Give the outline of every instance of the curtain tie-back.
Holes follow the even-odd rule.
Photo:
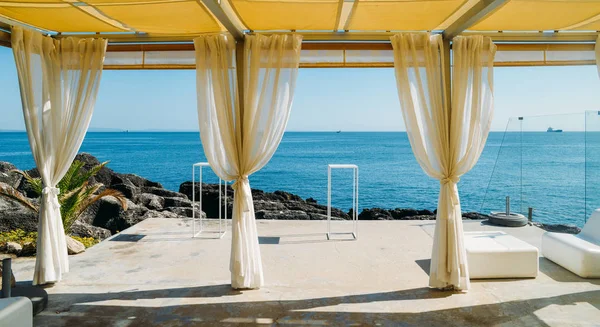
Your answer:
[[[52,204],[56,209],[60,208],[60,204],[58,200],[58,196],[60,193],[60,189],[56,187],[53,187],[47,186],[42,189],[42,193],[48,196],[50,196],[50,200]]]
[[[240,175],[233,184],[232,187],[236,193],[235,197],[240,196],[242,196],[241,201],[242,199],[242,211],[245,212],[249,212],[252,204],[252,198],[251,193],[249,197],[249,198],[240,194],[241,193],[243,192],[243,184],[245,183],[249,185],[248,175]]]
[[[455,192],[453,187],[451,187],[453,183],[455,186],[460,180],[461,179],[457,176],[453,175],[442,178],[440,181],[441,186],[448,186],[452,188],[449,190],[451,199],[453,205],[458,205],[459,201],[457,192]]]
[[[235,190],[237,190],[238,186],[242,185],[240,183],[244,182],[244,181],[248,182],[248,175],[240,175],[242,176],[238,176],[235,181],[232,185],[232,188]]]
[[[461,179],[457,176],[453,175],[452,176],[448,176],[443,178],[440,180],[440,184],[445,185],[451,182],[455,184],[457,184],[460,180]]]

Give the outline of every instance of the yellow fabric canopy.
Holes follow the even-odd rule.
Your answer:
[[[220,24],[201,2],[193,0],[92,0],[85,2],[80,2],[72,0],[52,0],[48,1],[40,0],[9,0],[0,2],[0,15],[18,22],[49,31],[66,32],[135,32],[162,34],[176,34],[180,35],[210,32],[219,32],[225,29]]]
[[[210,32],[220,32],[225,30],[224,26],[203,3],[224,8],[229,19],[236,22],[241,29],[259,31],[290,31],[331,32],[341,30],[362,31],[409,31],[445,29],[475,6],[481,5],[483,0],[222,0],[218,2],[214,0],[91,0],[87,1],[67,0],[0,0],[0,19],[10,24],[20,23],[48,31],[61,32],[134,32],[170,35],[191,35]],[[600,0],[507,0],[495,2],[491,11],[467,30],[474,31],[532,31],[555,30],[590,31],[600,30]]]
[[[597,30],[600,26],[600,0],[512,0],[484,19],[470,28],[470,30],[493,31],[507,30],[520,31],[567,30]],[[579,24],[591,20],[586,24]]]
[[[339,0],[282,0],[278,1],[266,0],[231,0],[234,9],[242,21],[249,29],[256,30],[334,30],[336,20]]]
[[[455,11],[460,7],[464,0],[432,0],[410,1],[380,0],[362,0],[357,3],[350,19],[348,30],[433,30]]]

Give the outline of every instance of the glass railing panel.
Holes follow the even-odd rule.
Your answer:
[[[564,223],[578,225],[582,225],[585,215],[585,120],[584,113],[577,114],[551,115],[524,117],[523,122],[522,145],[523,152],[522,167],[522,196],[521,209],[525,213],[529,207],[533,208],[533,220],[553,224]]]
[[[486,151],[489,151],[491,156],[495,156],[489,179],[486,188],[481,206],[480,212],[488,214],[492,211],[505,211],[505,200],[508,195],[511,199],[512,211],[521,212],[521,163],[522,153],[521,149],[522,125],[522,121],[517,117],[509,119],[504,132],[490,132],[486,146]]]
[[[600,208],[600,111],[589,111],[585,113],[585,199],[585,219],[589,218],[593,210]]]

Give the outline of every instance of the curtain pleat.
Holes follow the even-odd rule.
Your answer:
[[[268,163],[278,146],[285,130],[291,108],[300,59],[301,37],[297,35],[259,35],[246,36],[244,50],[244,67],[236,67],[243,70],[243,86],[237,85],[235,53],[235,44],[230,35],[217,34],[198,37],[194,41],[196,54],[198,115],[201,140],[207,159],[215,173],[224,180],[235,180],[232,219],[232,243],[230,267],[232,287],[237,289],[260,288],[264,282],[251,190],[248,177]],[[238,99],[237,87],[242,87],[244,98]]]
[[[107,42],[102,39],[90,39],[66,38],[58,40],[45,36],[35,31],[13,27],[11,35],[13,52],[17,69],[25,124],[33,156],[44,186],[40,205],[36,262],[33,280],[33,285],[58,282],[69,269],[65,236],[58,198],[60,191],[56,186],[66,173],[78,151],[89,126],[93,111],[100,81]]]
[[[458,37],[453,40],[452,100],[450,107],[446,100],[444,81],[451,76],[444,76],[443,44],[441,35],[430,35],[426,33],[402,33],[391,37],[394,54],[395,70],[400,104],[409,140],[415,157],[426,174],[440,181],[440,188],[430,270],[430,287],[469,290],[468,268],[463,240],[462,216],[457,184],[462,176],[474,166],[483,150],[489,132],[493,109],[493,65],[495,46],[490,39],[480,36]]]

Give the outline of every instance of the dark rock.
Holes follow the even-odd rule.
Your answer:
[[[164,197],[163,200],[164,202],[163,206],[164,208],[175,207],[192,207],[192,203],[191,201],[186,199],[187,198],[173,197]]]
[[[84,237],[94,237],[92,238],[103,240],[111,236],[111,232],[107,229],[87,224],[77,219],[73,224],[71,228],[70,234],[75,236]]]
[[[6,162],[0,161],[0,182],[5,183],[15,188],[19,186],[23,177],[19,174],[13,171],[17,169],[13,164]]]
[[[123,230],[143,220],[143,215],[149,210],[143,206],[139,206],[128,200],[127,206],[127,210],[124,210],[119,202],[115,199],[111,197],[105,197],[98,201],[99,205],[96,215],[93,221],[93,225],[107,229],[113,234]]]
[[[163,209],[165,202],[164,198],[154,194],[144,193],[143,193],[138,196],[138,203],[136,204],[142,205],[149,209],[154,210],[159,210]]]
[[[27,242],[22,245],[22,249],[20,255],[21,256],[34,256],[36,253],[36,242]]]
[[[190,218],[193,217],[193,212],[191,207],[170,207],[161,212],[169,212],[174,213],[181,217],[186,217]],[[197,209],[193,209],[195,210],[195,217],[198,218],[203,217],[201,218],[206,218],[206,214]],[[170,218],[172,217],[167,217]]]
[[[85,251],[85,246],[81,242],[74,239],[67,235],[66,237],[67,249],[69,255],[72,255],[81,253]]]
[[[304,202],[304,201],[300,196],[286,192],[278,190],[272,193],[280,198],[280,200],[289,201],[293,201]]]
[[[312,213],[308,214],[311,220],[327,220],[327,215],[325,214],[316,213]],[[333,216],[332,219],[334,219]]]
[[[37,231],[38,219],[38,214],[32,210],[14,201],[0,196],[0,232],[4,232],[17,229],[21,229],[27,232]]]
[[[137,175],[133,174],[124,174],[114,173],[112,180],[111,185],[124,183],[127,181],[131,183],[135,186],[140,188],[143,187],[149,187],[164,188],[160,183],[151,181]]]
[[[27,197],[30,198],[38,198],[39,194],[35,192],[29,183],[27,183],[24,179],[17,185],[16,189]],[[39,174],[36,168],[26,171],[30,176],[34,178],[38,178]]]
[[[202,183],[202,211],[204,211],[208,217],[218,217],[219,213],[219,205],[221,208],[223,216],[225,213],[225,198],[227,195],[227,218],[231,218],[233,203],[233,195],[234,193],[231,187],[227,187],[227,194],[222,192],[221,204],[219,204],[219,184],[206,184]],[[185,182],[180,185],[179,191],[187,196],[188,199],[192,199],[192,182]],[[199,204],[200,196],[200,189],[199,185],[196,185],[195,196],[196,203]]]
[[[309,198],[307,198],[306,201],[307,203],[316,204],[317,202],[318,201],[311,197]]]
[[[155,187],[143,187],[142,189],[142,193],[148,193],[156,195],[163,197],[172,197],[188,199],[188,198],[185,194],[172,191],[161,188]]]
[[[276,202],[260,200],[256,200],[255,199],[254,204],[255,211],[279,211],[288,210],[288,209],[284,203],[280,202]],[[297,207],[294,208],[290,210],[301,210]]]
[[[564,233],[573,234],[577,234],[581,232],[581,229],[578,227],[573,225],[563,224],[547,224],[536,222],[532,222],[531,224],[547,231],[551,232]]]
[[[140,221],[150,218],[187,218],[178,214],[167,210],[163,211],[148,210],[140,217]]]
[[[435,214],[432,211],[428,210],[419,210],[407,208],[397,208],[389,211],[394,220],[403,220],[410,217],[419,216],[430,216]]]
[[[462,217],[463,219],[482,220],[488,219],[491,217],[488,215],[475,212],[464,212],[462,213]]]
[[[320,205],[315,201],[305,201],[297,195],[282,191],[276,191],[272,193],[261,191],[263,190],[252,189],[253,202],[256,213],[261,212],[255,216],[259,219],[279,219],[290,219],[295,215],[303,219],[322,219],[327,214],[327,210],[326,206]],[[219,207],[219,191],[218,184],[202,184],[202,210],[210,217],[218,217]],[[192,199],[192,182],[185,182],[180,185],[180,192]],[[332,208],[332,219],[351,219],[348,214],[336,208]],[[229,187],[227,191],[228,211],[228,218],[231,217],[232,208],[233,190]],[[195,197],[198,200],[200,196],[200,187],[196,184]],[[225,209],[224,203],[221,203],[221,210]],[[299,212],[305,213],[298,216]]]
[[[392,220],[393,218],[389,210],[377,208],[372,208],[368,209],[363,209],[363,211],[358,215],[358,219],[361,220]]]
[[[13,254],[19,256],[22,250],[22,246],[18,243],[14,242],[7,242],[6,245],[6,253],[11,254]]]
[[[119,184],[110,185],[110,188],[119,191],[128,199],[132,200],[132,201],[136,200],[140,193],[140,189],[128,181],[125,181],[125,183]]]
[[[112,177],[115,173],[109,168],[105,166],[90,180],[90,184],[99,183],[103,184],[108,187],[111,183]],[[83,169],[88,170],[102,163],[98,159],[90,154],[84,152],[77,154],[74,160],[80,161],[84,163]]]
[[[309,220],[310,216],[306,212],[297,210],[292,210],[278,211],[280,212],[274,211],[264,211],[260,210],[255,212],[256,219],[265,219],[288,220]]]
[[[101,201],[97,201],[88,207],[79,217],[77,221],[79,221],[85,223],[89,225],[93,225],[93,223],[97,214]]]

